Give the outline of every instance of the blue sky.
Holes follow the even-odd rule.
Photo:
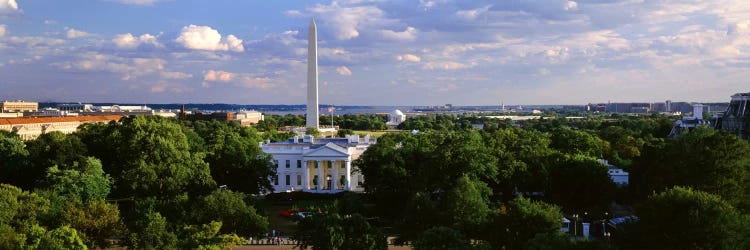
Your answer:
[[[461,105],[535,104],[578,104],[613,101],[661,102],[668,99],[699,102],[728,101],[731,94],[750,90],[750,2],[741,0],[660,0],[534,0],[478,1],[440,0],[396,1],[377,0],[303,1],[284,0],[264,1],[215,0],[209,1],[155,0],[0,0],[0,99],[21,99],[39,101],[171,103],[303,104],[305,91],[307,27],[310,18],[315,18],[319,29],[320,103],[340,105],[436,105],[446,103]]]

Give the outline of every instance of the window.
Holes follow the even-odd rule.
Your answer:
[[[273,160],[274,167],[275,166],[278,170],[278,160]]]
[[[301,168],[302,164],[302,161],[301,160],[297,160],[297,168]]]
[[[333,163],[333,161],[328,161],[326,162],[327,168],[331,169],[330,168],[332,167]]]
[[[285,175],[285,185],[289,186],[290,184],[290,175]]]
[[[290,164],[291,161],[290,160],[286,160],[285,162],[285,166],[286,168],[290,168],[291,162]]]
[[[315,161],[314,163],[316,170],[319,166],[319,163],[321,162]]]
[[[297,183],[298,187],[300,185],[302,185],[302,177],[301,175],[297,175]]]
[[[274,185],[278,185],[278,178],[279,180],[278,175],[277,175],[273,177],[274,181]]]

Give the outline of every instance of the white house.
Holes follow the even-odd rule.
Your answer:
[[[608,167],[608,173],[610,177],[614,183],[621,186],[630,184],[629,183],[629,173],[613,165],[609,164],[607,160],[601,159],[597,160]]]
[[[263,151],[271,155],[276,166],[277,176],[272,181],[275,192],[300,191],[319,193],[333,193],[345,191],[363,191],[361,184],[364,180],[362,175],[352,167],[352,161],[358,158],[370,145],[374,144],[376,140],[371,140],[369,134],[362,139],[357,135],[351,135],[344,138],[315,138],[308,135],[303,136],[296,136],[284,142],[271,143],[267,141],[260,144]]]

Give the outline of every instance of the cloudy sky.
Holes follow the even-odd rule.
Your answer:
[[[320,103],[340,105],[436,105],[446,103],[461,105],[536,104],[578,104],[612,101],[728,101],[731,94],[750,91],[750,0],[512,0],[492,1],[431,0],[407,1],[365,0],[322,1],[285,0],[263,1],[212,0],[208,1],[162,0],[0,0],[0,99],[20,99],[42,101],[169,103],[304,104],[305,90],[307,29],[310,18],[315,18],[319,29]]]

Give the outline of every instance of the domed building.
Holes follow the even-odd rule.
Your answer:
[[[389,127],[390,128],[394,128],[405,121],[406,119],[406,115],[401,111],[397,109],[393,111],[388,115],[388,122],[386,123]]]

